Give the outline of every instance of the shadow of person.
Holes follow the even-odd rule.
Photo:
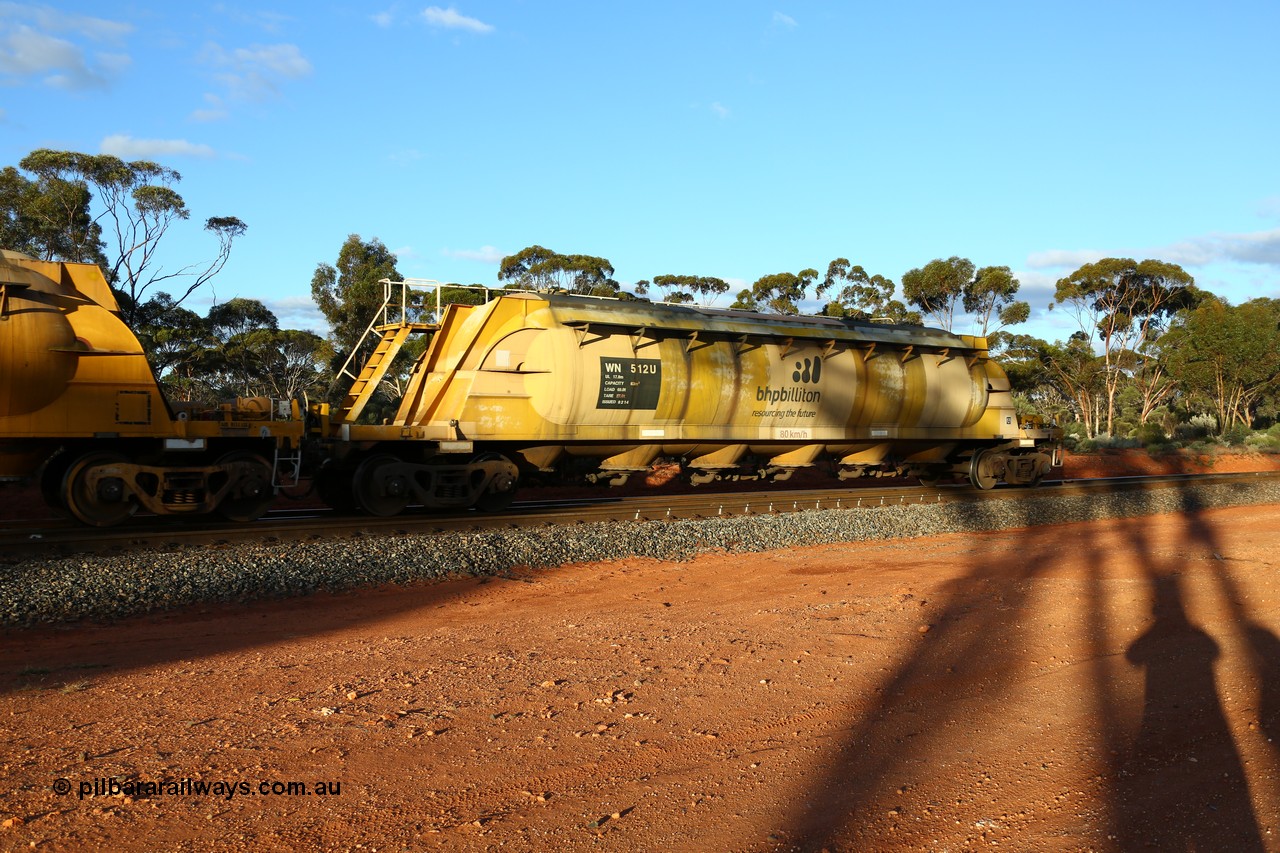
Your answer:
[[[1251,801],[1246,776],[1220,704],[1213,669],[1220,648],[1213,638],[1188,620],[1177,576],[1156,576],[1154,580],[1153,625],[1127,648],[1126,660],[1146,669],[1144,703],[1140,732],[1120,764],[1118,786],[1118,829],[1125,850],[1146,848],[1185,851],[1260,851],[1264,849]]]
[[[1264,626],[1252,622],[1247,625],[1246,634],[1260,684],[1258,723],[1273,749],[1280,750],[1280,638]]]

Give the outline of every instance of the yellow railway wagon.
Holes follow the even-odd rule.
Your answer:
[[[230,519],[246,521],[259,516],[270,504],[286,467],[295,475],[304,427],[299,407],[256,398],[214,407],[171,406],[160,390],[138,340],[121,318],[116,298],[96,265],[39,261],[12,251],[0,251],[0,482],[38,480],[47,501],[89,524],[104,526],[118,522],[142,507],[160,514],[217,512]]]
[[[560,471],[619,484],[662,457],[679,459],[694,483],[741,477],[784,479],[797,469],[827,463],[843,478],[885,474],[912,475],[928,481],[959,472],[983,489],[1004,482],[1034,485],[1050,470],[1056,431],[1018,422],[1005,373],[988,355],[985,340],[933,329],[821,317],[794,317],[565,295],[510,293],[478,306],[448,305],[437,324],[420,326],[432,339],[414,368],[398,413],[382,426],[353,423],[361,395],[349,395],[347,409],[326,422],[329,437],[347,445],[334,455],[353,454],[335,473],[368,512],[393,514],[410,501],[442,506],[454,501],[494,508],[508,501],[521,474]],[[379,325],[384,345],[405,333],[406,323]],[[381,366],[395,351],[385,345],[373,360]],[[367,365],[357,385],[377,372]]]

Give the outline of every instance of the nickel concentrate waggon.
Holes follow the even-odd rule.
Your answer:
[[[439,305],[428,323],[412,310],[427,282],[384,282],[384,303],[365,335],[377,345],[359,370],[342,371],[353,381],[341,405],[250,398],[208,407],[167,401],[101,272],[93,265],[38,261],[7,250],[0,259],[0,481],[38,481],[46,501],[90,525],[110,526],[142,508],[157,514],[215,514],[240,522],[260,517],[281,490],[313,484],[332,506],[386,516],[412,505],[497,511],[509,505],[522,478],[621,483],[662,459],[677,459],[693,484],[732,479],[786,480],[798,469],[826,465],[842,479],[884,475],[913,476],[926,483],[960,474],[978,488],[1038,484],[1056,462],[1059,430],[1017,417],[1007,378],[980,338],[920,327],[821,317],[795,317],[560,294],[497,291],[482,305]],[[404,343],[413,335],[429,336],[395,416],[375,425],[358,419]]]

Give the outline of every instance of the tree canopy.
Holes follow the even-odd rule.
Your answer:
[[[338,359],[345,360],[353,351],[384,301],[383,279],[397,281],[403,279],[397,268],[397,258],[377,237],[365,242],[358,234],[350,234],[341,247],[335,264],[318,263],[311,281],[312,298],[329,323],[331,339]],[[369,342],[370,350],[377,342]]]
[[[100,264],[118,296],[125,317],[132,325],[143,315],[146,293],[159,283],[178,284],[178,296],[168,298],[178,306],[222,269],[228,260],[234,240],[245,233],[247,225],[234,216],[210,217],[203,228],[215,236],[219,245],[213,259],[167,269],[160,264],[159,245],[173,224],[191,217],[185,202],[174,187],[182,178],[177,171],[150,161],[126,162],[114,156],[40,149],[29,154],[19,165],[34,177],[27,179],[10,166],[5,171],[0,186],[6,244],[43,258]]]
[[[983,337],[1003,327],[1024,322],[1030,317],[1030,303],[1014,299],[1021,285],[1008,266],[988,266],[978,270],[962,290],[962,304],[965,311],[976,318],[977,324],[976,333]]]
[[[1003,327],[1025,322],[1030,316],[1030,304],[1014,299],[1021,285],[1008,266],[990,266],[977,269],[970,259],[953,256],[947,260],[935,259],[923,267],[910,270],[902,278],[903,292],[909,303],[919,308],[930,319],[945,330],[953,330],[958,307],[975,318],[974,333],[985,338]]]
[[[327,383],[332,349],[322,338],[312,332],[280,328],[276,316],[260,300],[239,297],[212,306],[204,318],[174,303],[163,293],[145,303],[147,309],[139,324],[139,334],[150,354],[151,363],[162,386],[171,400],[213,403],[239,396],[265,396],[289,400],[300,394],[319,395]]]
[[[919,308],[925,316],[944,329],[951,331],[957,307],[963,304],[964,292],[973,280],[975,269],[974,264],[968,259],[954,256],[946,260],[935,259],[921,268],[915,268],[903,274],[902,281],[903,292],[909,304]]]
[[[1176,264],[1150,259],[1139,262],[1125,258],[1106,258],[1094,263],[1086,264],[1056,283],[1055,304],[1064,305],[1075,316],[1086,339],[1099,341],[1106,369],[1104,379],[1107,400],[1106,433],[1112,435],[1116,395],[1122,380],[1121,362],[1162,331],[1173,312],[1193,305],[1198,297],[1193,277]]]
[[[1257,413],[1257,406],[1265,394],[1275,393],[1280,385],[1280,300],[1255,299],[1233,307],[1218,299],[1205,299],[1196,309],[1185,312],[1162,339],[1164,359],[1170,373],[1192,397],[1214,413],[1222,430],[1237,422],[1251,429]]]
[[[614,277],[615,269],[606,258],[579,254],[563,255],[538,245],[533,245],[502,259],[497,280],[519,287],[543,291],[558,290],[572,293],[601,296],[619,296],[623,291]]]
[[[718,296],[727,292],[730,287],[728,283],[719,278],[708,276],[666,274],[653,277],[652,282],[645,280],[638,281],[635,286],[635,292],[641,296],[648,294],[650,285],[662,291],[663,301],[675,304],[700,302],[705,305]]]
[[[0,171],[0,245],[45,260],[94,263],[106,270],[108,265],[101,236],[101,226],[94,220],[90,210],[92,194],[84,183],[54,177],[28,178],[11,165]]]
[[[830,262],[822,286],[823,292],[838,287],[833,300],[824,307],[823,312],[827,316],[852,317],[867,319],[887,319],[895,323],[919,324],[922,319],[920,313],[910,311],[903,303],[893,298],[896,286],[892,280],[882,275],[869,273],[861,266],[852,265],[848,259],[841,257]]]
[[[818,279],[819,273],[816,269],[806,268],[797,273],[782,272],[761,276],[752,286],[750,293],[751,301],[762,310],[772,313],[786,315],[795,315],[800,313],[799,303],[805,299],[807,291]],[[816,296],[821,296],[821,286],[819,286]]]

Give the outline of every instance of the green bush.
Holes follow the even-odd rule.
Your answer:
[[[1226,429],[1222,435],[1222,441],[1229,446],[1236,447],[1243,446],[1248,438],[1251,434],[1251,430],[1243,424],[1235,423]]]
[[[1204,439],[1209,435],[1203,426],[1195,425],[1188,423],[1175,425],[1174,432],[1174,440],[1186,442]]]
[[[1084,425],[1078,421],[1073,421],[1066,424],[1063,428],[1065,436],[1078,438],[1087,438]]]
[[[1210,414],[1198,414],[1192,416],[1188,423],[1178,425],[1174,431],[1174,438],[1181,440],[1188,441],[1208,438],[1217,432],[1217,418]]]
[[[1158,425],[1154,423],[1148,423],[1139,427],[1136,431],[1136,439],[1144,446],[1149,448],[1158,447],[1167,447],[1169,443],[1169,439],[1162,428]]]
[[[1273,428],[1265,432],[1252,433],[1245,440],[1245,446],[1263,453],[1280,453],[1280,432]]]

